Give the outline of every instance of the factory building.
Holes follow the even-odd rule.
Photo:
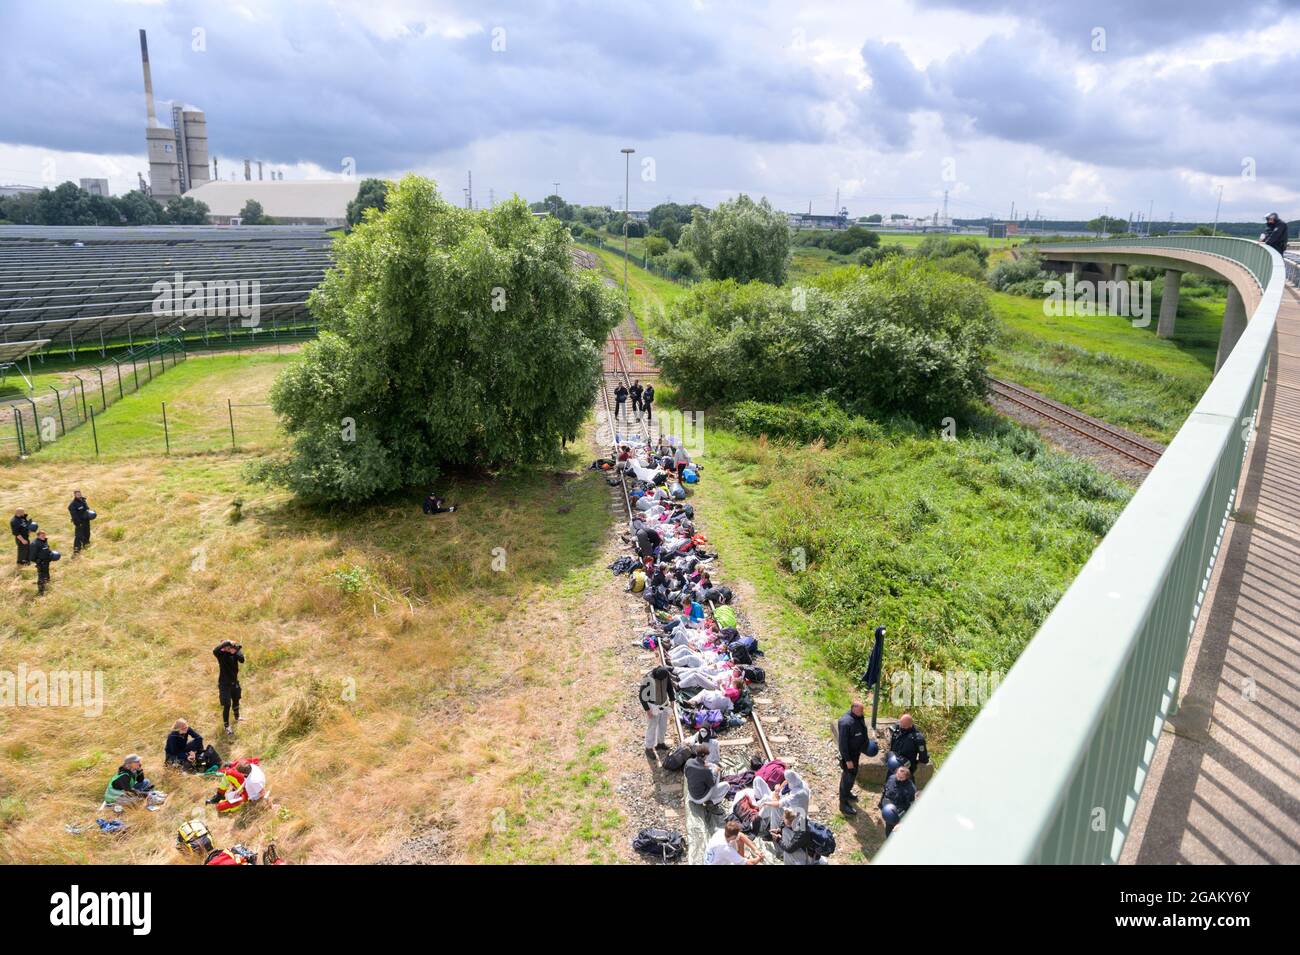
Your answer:
[[[254,200],[261,205],[265,214],[281,225],[319,225],[331,227],[345,225],[348,202],[355,200],[361,180],[354,177],[334,180],[210,180],[192,189],[185,195],[208,205],[208,222],[219,225],[239,224],[242,211],[248,200]]]
[[[170,104],[164,119],[159,118],[155,106],[147,44],[146,30],[139,30],[147,114],[146,139],[149,166],[150,195],[163,202],[174,196],[180,196],[210,179],[206,122],[203,111],[194,106],[176,102]]]

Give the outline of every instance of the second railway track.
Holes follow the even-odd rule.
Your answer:
[[[990,392],[995,395],[1087,439],[1129,460],[1149,469],[1159,460],[1163,449],[1154,443],[1116,428],[1067,406],[1008,381],[989,377]]]

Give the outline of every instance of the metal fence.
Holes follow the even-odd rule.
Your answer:
[[[1098,863],[1118,861],[1165,719],[1174,711],[1184,660],[1234,502],[1263,386],[1284,280],[1282,260],[1275,251],[1247,240],[1219,237],[1182,237],[1055,247],[1052,253],[1125,248],[1135,259],[1180,250],[1207,253],[1246,266],[1259,284],[1263,298],[1233,350],[1183,427],[1003,681],[875,861],[886,864],[949,863]]]
[[[180,340],[162,339],[132,349],[102,364],[70,372],[71,383],[61,387],[53,385],[35,391],[24,398],[12,401],[0,409],[0,456],[25,457],[35,453],[88,423],[114,403],[135,392],[165,371],[186,359],[186,351]]]
[[[70,450],[78,455],[104,457],[160,454],[191,454],[224,451],[243,451],[267,448],[279,442],[283,436],[278,420],[270,404],[242,402],[218,398],[208,402],[157,402],[146,413],[133,412],[129,417],[112,415],[91,420],[92,428],[77,435],[77,445]]]

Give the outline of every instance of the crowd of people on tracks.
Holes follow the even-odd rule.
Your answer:
[[[741,630],[730,589],[713,581],[709,568],[717,555],[708,550],[709,542],[695,527],[693,505],[688,502],[688,488],[700,480],[701,469],[677,438],[642,436],[639,441],[618,444],[615,456],[592,465],[612,472],[611,483],[625,485],[632,512],[627,539],[630,552],[610,565],[614,573],[627,576],[626,589],[646,600],[649,624],[640,644],[658,659],[643,678],[637,694],[645,715],[644,752],[666,772],[683,774],[687,801],[706,817],[720,821],[703,854],[705,864],[756,864],[774,859],[791,865],[821,862],[835,850],[830,830],[808,819],[810,792],[800,774],[783,760],[754,755],[743,765],[724,768],[719,734],[743,724],[754,707],[753,688],[766,682],[757,639]],[[624,417],[622,392],[631,399],[634,418],[648,425],[654,387],[635,384],[615,389],[615,431]],[[652,854],[682,843],[680,835],[664,830],[643,830],[636,845]],[[681,746],[670,745],[670,722],[676,713],[681,724]]]
[[[210,777],[215,791],[205,802],[225,817],[270,804],[266,775],[258,756],[244,756],[226,760],[183,718],[178,718],[165,738],[162,751],[165,770]],[[142,755],[133,752],[126,755],[105,785],[96,823],[101,833],[121,833],[128,825],[121,817],[128,809],[141,807],[157,812],[168,798],[145,773]],[[37,596],[45,596],[51,583],[50,565],[62,557],[51,545],[47,532],[20,506],[11,519],[11,532],[15,540],[17,567],[36,566]],[[215,845],[204,821],[195,817],[181,826],[177,836],[177,847],[214,865],[281,862],[272,843],[261,855],[239,844],[222,849]],[[226,639],[211,650],[217,664],[218,696],[226,737],[233,737],[240,717],[241,687],[238,670],[245,661],[242,645]],[[80,556],[91,545],[91,524],[98,516],[80,489],[76,489],[68,508],[73,530],[73,558]],[[79,826],[69,825],[69,832],[80,832]]]

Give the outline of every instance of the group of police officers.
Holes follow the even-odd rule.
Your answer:
[[[30,518],[25,509],[17,508],[9,524],[17,546],[17,565],[21,567],[34,564],[37,571],[37,595],[44,595],[51,578],[50,564],[60,559],[60,553],[51,548],[46,531]],[[79,489],[73,491],[73,498],[68,508],[74,530],[74,557],[90,544],[91,534],[91,522],[96,516],[96,512],[91,510],[84,494]]]
[[[918,765],[928,763],[929,757],[924,736],[915,725],[910,714],[904,713],[889,730],[889,748],[885,756],[887,775],[879,805],[887,836],[891,833],[914,802],[917,792],[913,775]],[[855,785],[863,756],[874,758],[879,750],[867,724],[863,704],[854,700],[849,710],[838,721],[836,731],[841,771],[839,794],[841,813],[848,816],[857,815]]]

